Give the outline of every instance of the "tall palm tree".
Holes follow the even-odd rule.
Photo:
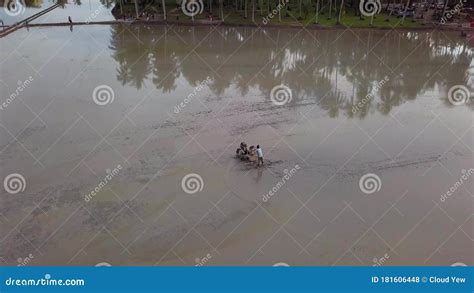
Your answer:
[[[321,0],[316,0],[316,19],[315,23],[319,24],[317,23],[319,23],[319,1]]]
[[[255,0],[252,0],[252,22],[255,22]]]
[[[244,18],[247,18],[248,17],[247,6],[247,1],[249,0],[244,0]]]
[[[136,18],[140,17],[139,16],[138,9],[138,0],[135,0],[134,2],[135,6]]]
[[[219,0],[219,5],[220,15],[220,19],[223,20],[224,20],[224,13],[223,4],[223,0]]]
[[[165,21],[166,19],[166,7],[165,0],[162,0],[163,12],[163,17]]]
[[[390,9],[391,7],[391,9],[386,19],[386,21],[389,21],[389,17],[391,16],[393,12],[395,7],[394,6],[395,2],[394,4],[395,0],[390,0],[388,4],[387,3],[386,11],[387,13],[389,8]]]
[[[344,0],[341,0],[341,2],[339,14],[337,22],[337,24],[340,24],[341,20],[341,17],[343,9],[344,4]]]
[[[329,8],[329,15],[328,19],[331,19],[332,5],[332,0],[329,0],[330,4],[329,2],[330,5]]]
[[[410,3],[410,0],[407,0],[407,4],[406,4],[402,18],[401,24],[402,24],[403,26],[404,22],[406,16],[406,13]]]
[[[302,0],[299,0],[299,4],[298,2],[299,8],[299,16],[301,19],[302,15]]]
[[[281,9],[282,1],[282,0],[279,0],[278,3],[279,3],[278,5],[280,9],[278,9],[278,17],[280,23],[281,21],[281,13],[282,7]],[[283,5],[285,5],[284,2]],[[283,0],[284,1],[286,0]]]
[[[443,10],[441,15],[440,22],[440,24],[443,19],[446,11],[446,10],[449,0],[445,0],[444,7],[443,5]]]

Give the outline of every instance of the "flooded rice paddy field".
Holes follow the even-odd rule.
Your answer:
[[[473,48],[456,33],[347,30],[308,31],[295,29],[270,29],[118,25],[106,26],[61,27],[21,29],[0,41],[1,56],[0,167],[1,179],[18,172],[25,179],[24,190],[2,191],[0,199],[1,259],[5,265],[16,265],[28,256],[30,265],[93,265],[106,262],[112,265],[269,265],[282,262],[292,265],[450,265],[457,262],[473,265],[473,193],[473,104],[468,102],[455,106],[448,100],[448,89],[461,84],[473,92]],[[240,141],[262,145],[266,163],[261,169],[233,158]],[[181,186],[187,174],[197,174],[197,186]],[[367,185],[359,185],[366,174],[373,174]],[[272,99],[276,85],[280,99]]]

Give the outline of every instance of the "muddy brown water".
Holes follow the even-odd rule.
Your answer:
[[[19,172],[27,182],[24,190],[12,195],[3,188],[0,200],[1,259],[5,265],[19,265],[28,257],[28,265],[93,265],[104,262],[114,265],[271,265],[282,262],[292,265],[448,265],[458,262],[473,265],[473,179],[469,176],[459,184],[464,171],[473,168],[473,102],[455,106],[447,100],[449,88],[460,84],[473,91],[473,49],[456,33],[349,30],[313,31],[290,29],[212,28],[200,27],[116,25],[110,26],[62,27],[23,29],[1,40],[1,61],[0,160],[0,178]],[[241,141],[262,145],[266,163],[261,169],[233,158]],[[381,178],[372,194],[361,192],[360,179],[371,172]],[[196,194],[185,193],[181,180],[188,174],[200,175]],[[282,85],[291,90],[283,104],[271,100],[272,88]],[[92,94],[98,86],[108,86],[114,93],[109,95],[95,103]],[[98,192],[86,199],[97,186]]]

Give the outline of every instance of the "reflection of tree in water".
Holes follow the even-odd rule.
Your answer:
[[[143,86],[144,81],[152,71],[152,60],[150,59],[151,51],[155,48],[153,45],[155,35],[150,31],[138,26],[112,26],[113,35],[117,34],[118,38],[112,38],[110,48],[115,51],[113,57],[119,64],[117,76],[118,80],[122,82],[122,84],[129,84],[139,89]]]
[[[214,81],[208,87],[219,98],[231,87],[242,95],[247,95],[251,89],[257,89],[269,100],[271,90],[275,85],[283,84],[291,88],[294,97],[289,107],[306,102],[315,103],[332,117],[343,115],[362,118],[372,111],[388,114],[394,108],[428,91],[441,89],[447,98],[447,91],[451,86],[459,84],[469,85],[469,65],[474,52],[463,40],[456,38],[450,39],[443,33],[364,31],[351,32],[333,31],[266,30],[247,28],[219,28],[215,31],[206,27],[112,26],[111,49],[115,50],[113,57],[118,63],[117,78],[122,84],[142,88],[145,79],[151,80],[158,90],[171,93],[179,85],[177,79],[182,77],[192,86],[196,86],[208,76]],[[373,92],[375,99],[369,99],[354,114],[352,108]],[[375,93],[374,86],[387,76],[389,80]]]
[[[168,50],[168,37],[169,33],[167,27],[165,27],[163,32],[162,39],[158,42],[163,42],[163,46],[158,46],[152,49],[153,71],[153,76],[152,80],[154,84],[164,92],[173,92],[176,88],[176,80],[179,76],[178,65],[177,67],[178,59],[174,50]],[[163,56],[167,56],[167,58],[163,58]]]

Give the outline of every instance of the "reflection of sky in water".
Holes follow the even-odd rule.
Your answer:
[[[102,1],[97,0],[75,1],[69,0],[64,6],[59,7],[31,22],[34,23],[45,23],[68,22],[68,16],[72,17],[73,21],[82,22],[89,20],[90,21],[98,21],[113,20],[114,18],[110,11],[114,5],[112,2]],[[49,0],[43,1],[39,1],[31,2],[27,1],[27,7],[23,13],[17,16],[9,16],[2,8],[0,11],[0,19],[2,19],[6,25],[10,25],[35,14],[55,4],[57,1]]]
[[[26,1],[26,6],[21,14],[17,15],[11,15],[5,11],[4,6],[5,5],[3,1],[8,1],[6,0],[2,0],[0,3],[2,3],[2,6],[0,10],[0,17],[4,22],[5,25],[10,25],[33,15],[41,11],[42,10],[52,6],[57,2],[52,0],[42,1],[43,0],[35,1]]]

